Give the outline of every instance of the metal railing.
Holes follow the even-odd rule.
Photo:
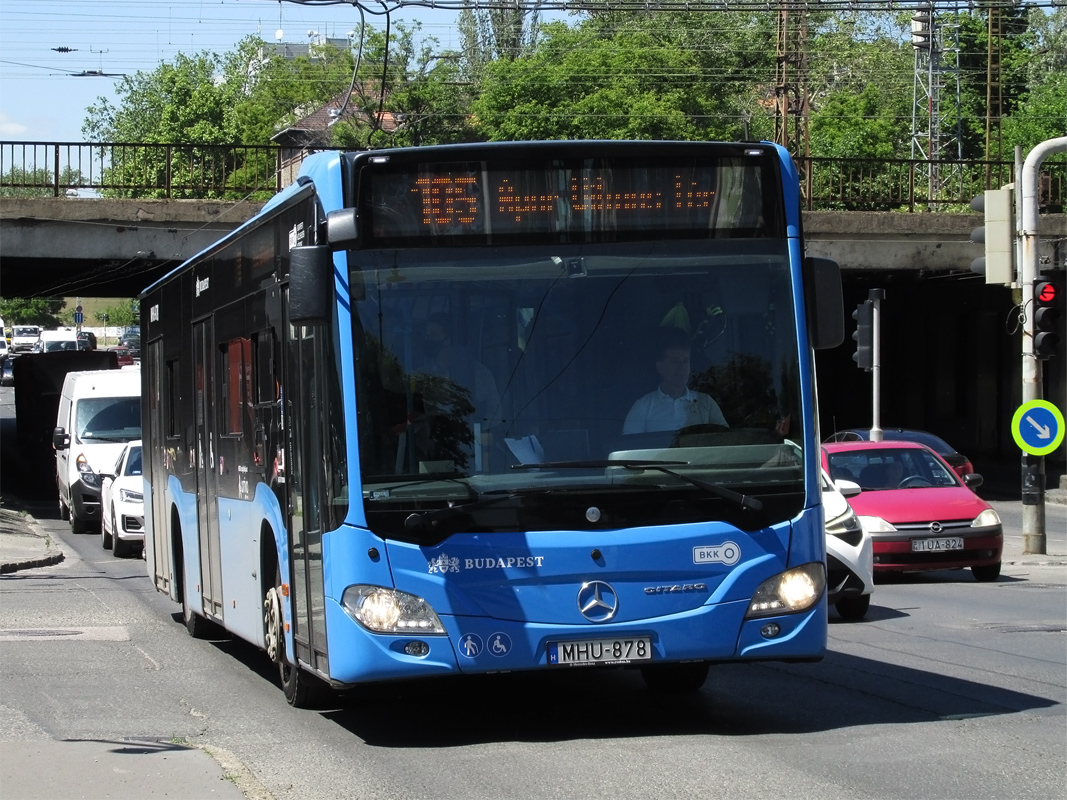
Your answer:
[[[61,143],[0,141],[0,195],[63,196],[88,192],[117,198],[234,199],[257,195],[265,199],[293,180],[303,156],[312,150],[295,150],[272,146],[113,143]],[[885,160],[829,158],[808,158],[797,161],[803,182],[803,202],[806,210],[879,211],[967,211],[969,200],[987,188],[998,188],[1014,180],[1014,163],[1006,161],[933,162],[903,159]],[[1063,212],[1067,190],[1067,159],[1045,161],[1042,171],[1041,202],[1043,212]]]

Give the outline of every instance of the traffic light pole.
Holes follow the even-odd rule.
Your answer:
[[[1022,400],[1024,404],[1042,398],[1041,363],[1034,350],[1034,282],[1038,274],[1039,254],[1039,170],[1046,157],[1054,153],[1067,152],[1067,136],[1041,142],[1029,153],[1023,165],[1021,179],[1016,182],[1017,191],[1021,188],[1021,225],[1019,231],[1021,242],[1020,277],[1024,315],[1024,329],[1022,343]],[[1044,457],[1024,454],[1022,464],[1023,554],[1046,554],[1044,477]]]
[[[885,291],[881,289],[870,289],[868,298],[872,303],[872,423],[870,435],[870,440],[878,442],[883,440],[883,430],[880,423],[880,374],[881,326],[880,322],[881,302],[885,296]]]

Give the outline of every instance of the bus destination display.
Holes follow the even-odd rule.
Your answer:
[[[766,220],[762,179],[763,158],[736,158],[651,166],[633,162],[602,159],[595,165],[498,168],[480,163],[422,163],[396,172],[371,170],[366,207],[370,222],[368,234],[378,244],[449,243],[540,241],[607,241],[626,239],[652,232],[672,237],[705,237],[751,233]]]

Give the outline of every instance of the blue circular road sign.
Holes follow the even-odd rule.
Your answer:
[[[1061,412],[1052,404],[1044,400],[1034,400],[1020,406],[1015,413],[1012,422],[1012,434],[1016,443],[1023,451],[1036,456],[1048,455],[1058,447],[1064,438],[1064,418]]]

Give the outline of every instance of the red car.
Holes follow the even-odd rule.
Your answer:
[[[971,490],[981,484],[981,476],[971,474],[965,483],[944,460],[929,448],[913,442],[894,441],[825,443],[822,447],[823,465],[834,480],[842,479],[858,483],[863,491],[848,501],[873,537],[874,573],[925,571],[929,570],[970,568],[977,581],[995,581],[1000,575],[1003,544],[1002,524],[997,513]]]
[[[112,346],[107,348],[108,351],[116,352],[118,366],[120,367],[133,365],[135,362],[133,355],[130,353],[129,349],[123,346]]]

